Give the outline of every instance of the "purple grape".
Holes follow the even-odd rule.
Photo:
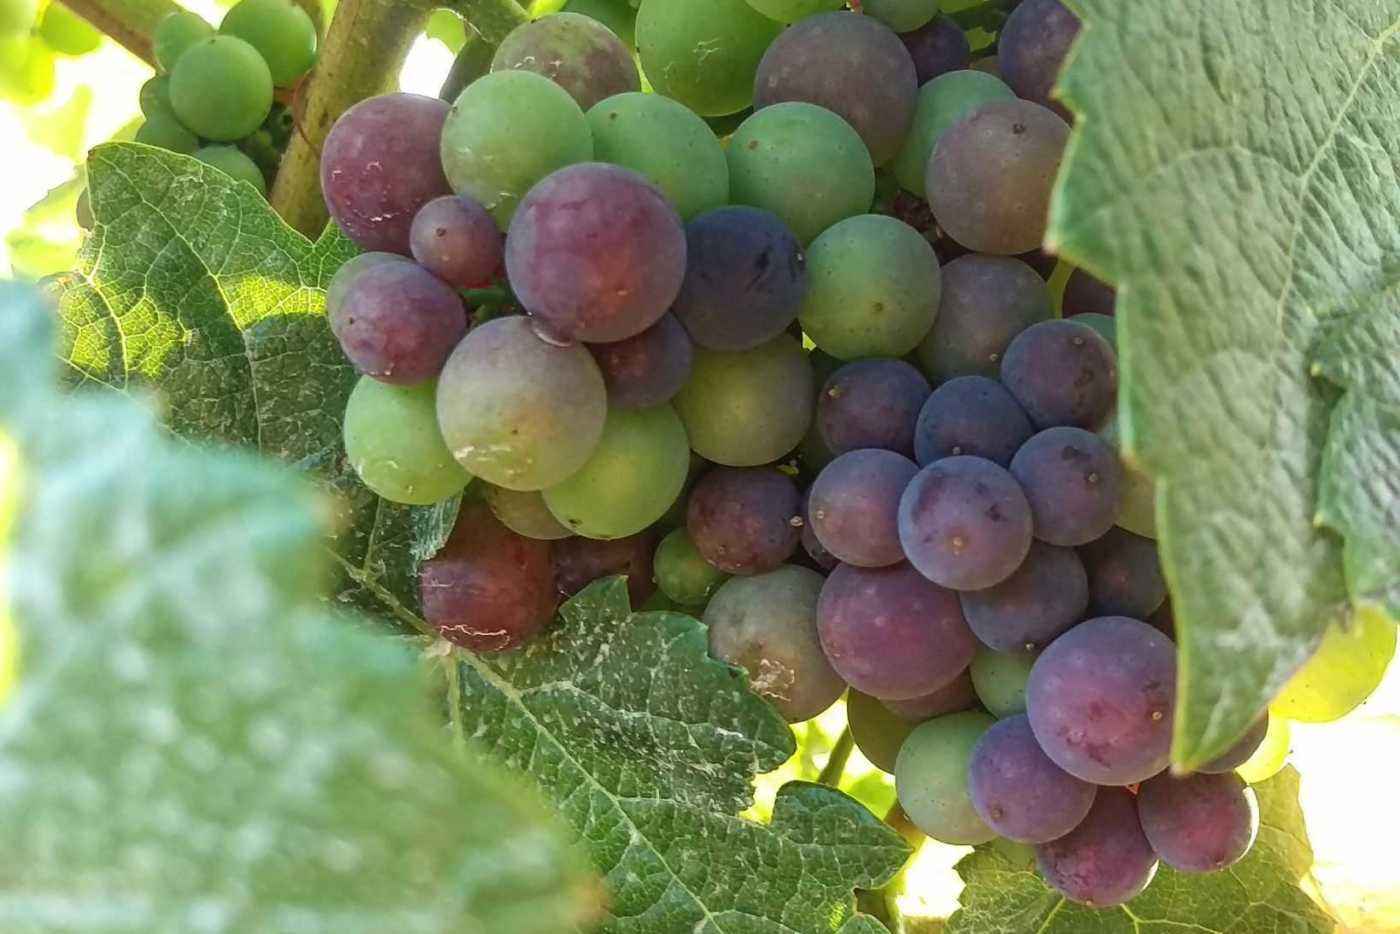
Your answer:
[[[1122,481],[1122,468],[1115,451],[1099,436],[1078,428],[1058,427],[1041,431],[1023,445],[1011,462],[1010,471],[1023,490],[1033,516],[1035,537],[1050,544],[1065,546],[1083,545],[1105,535],[1117,519]]]
[[[1266,711],[1234,746],[1220,756],[1198,769],[1200,773],[1213,774],[1232,772],[1250,759],[1263,742],[1270,724],[1270,714]]]
[[[1114,526],[1104,536],[1081,547],[1079,551],[1088,575],[1090,599],[1089,610],[1092,616],[1118,615],[1147,620],[1162,606],[1168,592],[1160,565],[1155,541]]]
[[[939,460],[923,468],[906,490],[900,502],[899,519],[900,538],[907,558],[930,581],[958,590],[975,590],[990,587],[1008,578],[1026,558],[1032,539],[1031,509],[1017,482],[1005,469],[982,457],[958,456]]]
[[[942,266],[943,291],[933,327],[916,352],[927,374],[936,382],[967,375],[998,378],[1004,354],[1014,339],[1032,325],[1052,319],[1054,312],[1052,295],[1044,280],[1021,259],[966,253]]]
[[[1076,268],[1067,281],[1063,297],[1063,306],[1067,316],[1088,313],[1094,313],[1112,317],[1116,316],[1116,290],[1111,286],[1094,277],[1083,269]]]
[[[698,345],[712,350],[736,351],[754,348],[781,334],[796,318],[808,286],[805,257],[800,243],[777,215],[751,206],[727,206],[698,215],[686,225],[687,265],[683,284],[672,309]]]
[[[919,469],[913,462],[897,453],[876,449],[863,449],[846,453],[833,460],[820,474],[810,489],[809,520],[816,537],[826,550],[844,563],[862,567],[882,567],[902,562],[904,557],[899,537],[898,516],[900,497]]]
[[[835,555],[831,554],[820,541],[813,530],[809,509],[810,488],[803,494],[802,509],[803,522],[800,539],[802,547],[810,560],[820,571],[830,573],[840,562]]]
[[[1033,730],[1043,750],[1057,765],[1076,777],[1102,785],[1126,785],[1146,780],[1168,766],[1175,698],[1176,655],[1173,643],[1147,624],[1124,617],[1102,617],[1083,622],[1052,643],[1035,662],[1027,687],[1027,708]]]
[[[1035,433],[1030,420],[1009,392],[995,380],[980,376],[962,376],[945,382],[932,393],[918,415],[914,443],[917,462],[924,466],[946,457],[965,455],[986,458],[1004,467],[1009,465],[1016,452]]]
[[[1040,748],[1025,715],[1018,714],[999,721],[985,733],[974,748],[969,766],[968,785],[973,805],[985,823],[1003,837],[1022,843],[1046,843],[1068,834],[1084,820],[1093,805],[1097,790],[1096,786],[1071,776],[1053,763]]]
[[[881,699],[905,700],[923,697],[950,684],[967,669],[977,645],[964,620],[955,593],[930,582],[906,564],[874,569],[842,565],[832,572],[823,588],[817,610],[818,630],[825,654],[840,677],[858,690]]]
[[[965,33],[951,18],[939,14],[925,25],[913,31],[900,34],[900,38],[910,54],[915,66],[918,84],[922,86],[930,80],[946,72],[968,68],[971,56],[969,42]]]
[[[866,448],[881,448],[913,458],[915,427],[921,408],[930,395],[930,385],[917,369],[905,361],[892,359],[872,359],[843,365],[827,379],[817,400],[817,424],[827,447],[835,454]]]
[[[1169,866],[1183,873],[1207,873],[1221,870],[1237,862],[1250,850],[1258,829],[1258,812],[1253,793],[1239,776],[1234,774],[1199,774],[1179,778],[1165,773],[1143,783],[1137,797],[1137,809],[1143,832],[1158,857]]]
[[[1035,324],[1020,333],[1007,348],[1000,367],[1001,380],[1017,399],[1038,428],[1069,426],[1095,431],[1099,429],[1114,409],[1117,391],[1117,363],[1112,346],[1091,326],[1072,320],[1051,320]]]
[[[320,166],[322,192],[329,213],[347,237],[362,249],[410,255],[410,228],[417,213],[429,200],[452,193],[442,167],[439,141],[449,108],[443,100],[405,93],[391,93],[363,100],[339,116],[323,143]]]
[[[328,319],[333,321],[337,316],[351,285],[363,271],[373,266],[388,263],[412,263],[409,259],[398,254],[383,252],[369,252],[359,254],[349,259],[337,269],[327,288],[325,296],[325,310]]]
[[[1083,565],[1073,549],[1056,547],[1033,541],[1025,561],[1008,579],[990,588],[962,593],[961,603],[970,628],[983,644],[997,652],[1033,652],[1045,646],[1083,619],[1089,596],[1087,577]]]
[[[1079,18],[1056,0],[1025,0],[1011,14],[1002,28],[998,45],[1000,70],[1003,78],[1019,97],[1053,109],[1067,121],[1073,120],[1069,111],[1051,96],[1068,51],[1080,28]]]
[[[504,255],[504,239],[491,214],[475,200],[464,196],[447,195],[434,199],[423,206],[414,218],[410,232],[411,251],[415,260],[444,281],[461,290],[489,286],[501,274]]]
[[[635,609],[640,608],[656,591],[653,572],[653,559],[658,537],[650,531],[619,539],[601,540],[574,537],[555,542],[553,546],[553,583],[558,595],[566,599],[573,596],[598,579],[615,575],[626,575],[630,604]]]
[[[1049,280],[1053,274],[1059,262],[1057,255],[1042,247],[1035,250],[1020,254],[1015,257],[1033,268],[1043,280]]]
[[[1072,901],[1094,908],[1104,908],[1124,904],[1142,892],[1155,876],[1158,861],[1141,828],[1134,796],[1125,788],[1100,788],[1087,817],[1077,828],[1061,838],[1035,847],[1037,867],[1046,883]]]
[[[1176,629],[1173,608],[1169,597],[1163,604],[1146,622],[1171,639],[1176,642]]]
[[[711,470],[701,478],[691,493],[687,513],[687,528],[700,554],[711,564],[727,573],[748,576],[772,571],[790,558],[799,544],[802,523],[800,494],[792,479],[772,468],[721,468]]]
[[[778,103],[798,101],[818,105],[846,119],[865,143],[875,165],[883,165],[899,152],[913,119],[919,82],[914,60],[896,34],[874,18],[850,12],[833,12],[806,17],[781,33],[764,54],[755,79],[754,102],[756,110]]]
[[[947,714],[969,710],[977,706],[978,702],[969,671],[964,671],[946,685],[930,693],[915,698],[899,700],[885,699],[880,701],[891,712],[909,722],[919,723]]]
[[[667,313],[648,329],[630,338],[613,343],[593,344],[589,347],[602,373],[608,392],[609,403],[616,408],[630,409],[650,407],[667,402],[677,394],[690,376],[693,360],[692,341],[673,314]]]
[[[535,72],[553,81],[569,93],[583,110],[612,95],[640,90],[640,78],[636,64],[629,50],[609,28],[591,17],[574,13],[565,12],[545,16],[517,27],[502,40],[491,63],[491,71],[519,69]]]
[[[386,262],[363,267],[347,286],[329,323],[345,354],[358,371],[386,383],[410,386],[438,375],[450,354],[467,331],[467,318],[461,300],[453,290],[422,267],[410,262]]]
[[[589,342],[617,342],[640,333],[661,318],[677,295],[685,273],[686,245],[680,218],[661,193],[642,176],[625,168],[599,163],[583,163],[558,170],[535,185],[519,204],[506,237],[506,269],[520,303],[557,336]]]

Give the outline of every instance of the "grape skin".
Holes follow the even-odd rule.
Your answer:
[[[1077,828],[1061,838],[1035,847],[1037,867],[1042,877],[1049,885],[1072,901],[1094,908],[1106,908],[1126,903],[1144,890],[1155,875],[1158,861],[1141,828],[1133,795],[1123,788],[1100,788],[1087,817]]]
[[[415,505],[431,505],[461,492],[472,478],[452,457],[437,426],[435,403],[435,384],[431,381],[408,387],[389,386],[369,377],[361,377],[351,394],[344,414],[343,433],[346,458],[365,485],[380,496],[392,502]]]
[[[1023,490],[1033,516],[1035,537],[1050,544],[1065,546],[1084,545],[1106,534],[1116,521],[1121,492],[1122,469],[1115,452],[1096,435],[1078,428],[1058,427],[1040,432],[1024,444],[1012,460],[1010,471]]]
[[[590,345],[589,349],[598,364],[607,387],[609,404],[615,408],[632,409],[649,407],[665,403],[677,394],[690,376],[693,360],[693,344],[673,314],[667,313],[654,325],[637,335],[622,341]]]
[[[1018,714],[999,721],[984,734],[974,748],[970,759],[968,781],[970,798],[978,814],[988,826],[1002,836],[1017,842],[1033,844],[1055,840],[1074,830],[1087,816],[1095,800],[1097,788],[1066,773],[1052,762],[1038,746],[1025,714]]]
[[[892,165],[895,176],[906,191],[921,198],[927,197],[927,172],[929,161],[939,140],[947,129],[984,104],[994,101],[1015,101],[1014,93],[997,77],[970,70],[961,70],[943,73],[921,87],[917,100],[913,125]]]
[[[999,65],[1004,78],[1020,97],[1051,108],[1068,122],[1073,119],[1063,105],[1050,97],[1069,49],[1080,29],[1079,18],[1056,0],[1024,0],[1012,13],[1001,30],[999,45]]]
[[[918,724],[902,718],[892,712],[877,699],[851,688],[847,694],[846,707],[848,728],[856,746],[870,763],[885,773],[893,773],[899,750],[905,740]]]
[[[961,600],[970,628],[983,644],[998,652],[1029,652],[1042,648],[1083,619],[1089,600],[1088,581],[1083,564],[1073,549],[1056,547],[1038,541],[1033,543],[1023,563],[1010,577],[993,587],[962,593]]]
[[[1096,314],[1111,318],[1116,316],[1116,290],[1111,286],[1094,277],[1083,269],[1076,269],[1066,282],[1063,303],[1067,315]]]
[[[1001,380],[1020,403],[1038,428],[1069,426],[1094,431],[1099,429],[1114,409],[1117,391],[1117,373],[1116,356],[1110,344],[1089,326],[1072,320],[1051,320],[1033,324],[1014,338],[1006,349],[1000,368]]]
[[[359,254],[346,261],[334,274],[327,288],[325,298],[325,308],[328,319],[333,321],[337,317],[352,284],[362,271],[376,265],[387,262],[407,263],[407,259],[399,254],[383,252],[368,252]]]
[[[1103,536],[1078,549],[1089,579],[1090,613],[1095,616],[1121,615],[1147,620],[1161,607],[1167,596],[1167,586],[1161,570],[1155,543],[1151,540],[1115,527]]]
[[[824,548],[842,562],[860,567],[882,567],[902,562],[904,558],[898,534],[898,508],[901,495],[919,469],[912,461],[894,452],[875,449],[861,449],[840,455],[824,469],[810,489],[809,518],[815,535]]]
[[[250,135],[267,119],[273,102],[273,80],[266,61],[252,45],[235,36],[215,35],[189,46],[179,57],[171,71],[170,97],[173,110],[183,124],[199,136],[218,142],[231,142]]]
[[[980,376],[964,376],[948,380],[932,393],[918,414],[914,434],[914,447],[917,461],[922,467],[946,457],[968,455],[984,458],[1004,467],[1009,465],[1014,455],[1035,432],[1023,409],[999,382]]]
[[[748,0],[750,6],[767,17],[786,25],[819,13],[836,11],[844,6],[844,0]]]
[[[1157,855],[1164,863],[1183,873],[1205,873],[1219,871],[1239,861],[1250,850],[1258,830],[1258,811],[1254,793],[1236,774],[1198,774],[1179,778],[1164,773],[1144,783],[1137,796],[1137,809],[1143,832]]]
[[[1268,733],[1271,721],[1270,715],[1267,710],[1264,715],[1252,725],[1236,744],[1220,756],[1198,769],[1201,773],[1213,774],[1231,772],[1248,762],[1261,747]]]
[[[802,521],[800,493],[792,480],[772,468],[731,468],[719,467],[705,474],[692,490],[689,500],[686,524],[694,543],[706,561],[727,573],[739,575],[753,575],[772,571],[789,559],[798,546]]]
[[[652,563],[656,545],[656,536],[648,531],[624,538],[604,541],[579,537],[566,538],[553,544],[553,582],[558,595],[566,599],[572,597],[597,580],[614,575],[626,575],[630,606],[635,609],[644,605],[656,592]]]
[[[703,559],[686,529],[678,527],[666,535],[658,546],[654,558],[655,577],[660,590],[677,603],[684,606],[704,606],[729,576]]]
[[[409,234],[410,250],[415,261],[452,286],[462,289],[480,288],[490,285],[501,272],[504,260],[504,240],[491,215],[474,199],[446,194],[425,204],[414,217]]]
[[[823,387],[817,403],[817,423],[828,449],[837,455],[864,448],[879,448],[898,453],[909,459],[914,453],[915,425],[931,390],[928,381],[911,365],[901,360],[876,359],[859,361],[842,366],[830,376]]]
[[[568,0],[563,7],[563,12],[577,13],[597,20],[613,32],[631,52],[635,51],[635,8],[626,0]]]
[[[545,541],[552,541],[570,537],[574,534],[556,519],[545,504],[541,493],[537,491],[519,492],[487,484],[484,488],[484,499],[493,513],[507,528],[527,538]]]
[[[822,572],[831,572],[840,562],[837,557],[829,552],[816,536],[810,517],[810,497],[811,491],[810,487],[803,493],[802,508],[803,523],[801,531],[800,541],[803,549],[812,563]]]
[[[274,85],[280,88],[291,87],[312,68],[316,60],[317,30],[308,13],[290,0],[240,0],[226,12],[219,28],[219,33],[239,37],[254,47],[267,63]]]
[[[962,376],[976,375],[995,379],[1000,375],[1007,350],[1022,331],[1054,317],[1053,297],[1044,280],[1028,265],[1016,258],[968,254],[950,261],[942,267],[942,289],[938,313],[931,331],[918,348],[918,357],[930,379],[939,382]]]
[[[969,42],[965,33],[952,19],[943,15],[937,15],[926,24],[912,31],[903,32],[900,36],[915,65],[917,81],[921,87],[931,80],[945,73],[969,68],[971,54]]]
[[[899,803],[913,824],[934,840],[953,845],[976,845],[990,842],[997,835],[981,819],[972,805],[967,786],[968,763],[976,743],[995,721],[983,712],[969,711],[935,718],[919,726],[905,741],[896,760],[895,783]]]
[[[979,648],[969,668],[971,681],[977,698],[988,711],[1000,719],[1026,712],[1026,686],[1037,655],[1026,652],[998,652],[985,648]]]
[[[965,670],[945,686],[921,697],[899,700],[881,698],[880,703],[897,716],[916,724],[936,717],[968,710],[977,706],[977,698],[969,670]]]
[[[522,69],[537,73],[551,80],[567,91],[584,110],[612,95],[640,90],[640,77],[631,53],[618,37],[607,27],[593,18],[575,13],[561,12],[521,24],[508,34],[497,49],[491,64],[491,72]]]
[[[759,13],[743,0],[644,0],[638,9],[635,28],[638,53],[643,70],[657,92],[680,101],[702,117],[722,116],[743,110],[752,102],[753,78],[765,50],[780,33],[780,25]]]
[[[362,373],[393,385],[412,385],[436,376],[467,330],[466,313],[456,292],[418,265],[406,262],[368,264],[349,283],[330,320],[331,328],[348,359]]]
[[[214,35],[214,29],[201,17],[194,13],[177,9],[163,17],[155,26],[152,37],[152,52],[160,69],[172,71],[182,54],[197,43]],[[25,14],[23,25],[15,31],[27,33],[31,27],[33,16]]]
[[[905,33],[921,28],[931,21],[938,12],[939,6],[937,0],[861,0],[861,12],[883,23],[896,33]]]

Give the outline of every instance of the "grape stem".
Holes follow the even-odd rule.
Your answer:
[[[848,726],[843,731],[832,750],[827,761],[818,778],[819,783],[834,788],[838,786],[843,774],[854,744],[853,737]]]
[[[156,65],[152,42],[155,26],[166,16],[181,9],[173,0],[64,0],[63,5],[152,67]]]

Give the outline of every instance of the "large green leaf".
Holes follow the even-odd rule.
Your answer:
[[[1069,259],[1120,285],[1118,334],[1122,370],[1121,425],[1126,448],[1158,481],[1157,515],[1162,557],[1173,594],[1182,660],[1173,757],[1180,766],[1196,766],[1229,747],[1313,649],[1328,625],[1344,617],[1349,601],[1341,538],[1318,522],[1322,466],[1335,390],[1310,372],[1323,326],[1339,316],[1394,315],[1394,306],[1373,301],[1397,283],[1393,257],[1400,253],[1400,185],[1396,185],[1400,0],[1266,0],[1159,2],[1148,0],[1072,0],[1086,25],[1060,88],[1080,116],[1053,205],[1049,243]],[[1378,539],[1363,529],[1363,553]],[[1383,454],[1395,458],[1394,433]]]

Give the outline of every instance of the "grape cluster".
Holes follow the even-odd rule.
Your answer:
[[[321,184],[333,218],[365,252],[339,271],[327,297],[331,327],[362,376],[345,417],[347,458],[369,488],[396,502],[427,504],[466,491],[456,531],[421,573],[424,616],[448,641],[478,652],[516,648],[546,628],[559,602],[602,575],[626,574],[635,606],[683,606],[704,617],[712,654],[747,670],[751,685],[792,722],[813,718],[846,694],[853,738],[875,764],[894,773],[903,810],[932,838],[966,845],[1003,837],[1034,846],[1046,881],[1083,904],[1118,905],[1144,888],[1160,860],[1188,873],[1224,868],[1245,854],[1256,827],[1251,795],[1233,771],[1261,744],[1266,723],[1199,776],[1168,775],[1177,658],[1153,529],[1151,482],[1119,458],[1115,426],[1117,382],[1113,288],[1075,270],[1057,318],[1042,246],[1052,186],[1069,132],[1068,114],[1047,96],[1078,22],[1056,0],[1024,0],[1000,32],[1000,67],[970,68],[968,38],[928,0],[866,0],[857,13],[836,0],[642,0],[634,24],[638,59],[656,93],[643,93],[629,47],[596,17],[568,11],[519,27],[453,105],[402,93],[367,99],[341,117],[325,142]],[[624,3],[573,4],[628,22]]]

